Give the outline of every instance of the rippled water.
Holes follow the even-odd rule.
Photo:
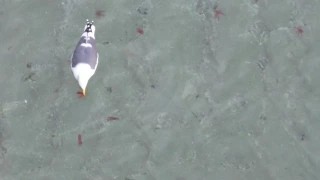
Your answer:
[[[320,134],[319,108],[319,81],[318,34],[319,30],[318,11],[320,5],[318,1],[288,0],[283,1],[269,0],[216,1],[202,0],[188,1],[184,0],[168,1],[140,0],[136,1],[120,0],[115,1],[105,0],[94,1],[76,0],[2,0],[0,10],[0,89],[0,180],[56,180],[82,179],[87,180],[117,179],[122,180],[210,180],[215,179],[272,180],[315,180],[320,179],[319,167],[320,163],[318,138]],[[79,99],[76,93],[79,89],[70,69],[70,57],[83,30],[86,19],[94,20],[96,27],[96,38],[100,56],[98,69],[89,82],[86,97]]]

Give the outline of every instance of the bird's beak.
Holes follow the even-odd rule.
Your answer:
[[[84,97],[86,94],[86,90],[84,88],[82,92],[83,94]]]

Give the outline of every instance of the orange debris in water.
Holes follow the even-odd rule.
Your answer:
[[[118,120],[119,118],[111,116],[106,119],[109,121]]]
[[[79,133],[78,136],[78,145],[81,146],[83,142],[82,141],[82,137]]]
[[[143,29],[139,28],[137,28],[136,31],[140,34],[144,34],[144,33]]]

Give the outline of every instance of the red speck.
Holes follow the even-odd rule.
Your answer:
[[[139,28],[137,28],[136,31],[140,34],[144,34],[144,33],[143,29]]]
[[[302,35],[304,31],[303,31],[302,27],[298,26],[300,27],[296,27],[296,31],[298,35]]]
[[[82,92],[78,91],[77,93],[79,97],[80,98],[84,97],[84,94]]]
[[[82,137],[79,133],[78,136],[78,145],[81,146],[83,142],[82,141]]]
[[[111,116],[107,118],[107,121],[119,120],[119,118]]]
[[[96,10],[96,11],[95,13],[96,17],[100,18],[106,15],[104,13],[106,12],[103,10]]]
[[[220,10],[218,10],[214,9],[215,18],[218,20],[220,19],[220,15],[226,15]]]

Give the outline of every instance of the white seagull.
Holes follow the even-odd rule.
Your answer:
[[[99,55],[96,47],[95,34],[95,26],[93,25],[93,21],[91,22],[90,23],[87,19],[87,22],[84,28],[84,32],[81,37],[72,55],[71,60],[71,68],[74,76],[82,90],[82,95],[85,96],[86,94],[86,88],[89,80],[94,74],[96,70],[98,63],[99,59]]]

